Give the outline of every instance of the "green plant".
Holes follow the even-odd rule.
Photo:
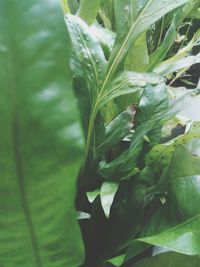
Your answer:
[[[176,116],[188,99],[198,92],[197,82],[187,78],[191,66],[200,62],[199,50],[199,33],[195,21],[199,20],[200,1],[180,0],[63,0],[62,5],[65,13],[66,31],[58,2],[34,0],[24,1],[0,0],[0,126],[0,267],[97,267],[116,266],[127,267],[180,265],[184,267],[199,265],[200,244],[199,237],[200,214],[199,210],[200,140],[200,122],[194,122],[190,125]],[[169,249],[171,252],[152,257],[152,250],[157,246]],[[78,213],[80,231],[78,224],[76,209]],[[74,90],[74,96],[71,90],[71,82]]]
[[[80,172],[78,183],[78,190],[76,203],[78,210],[89,214],[90,218],[83,217],[80,222],[86,250],[86,257],[84,266],[131,266],[142,257],[144,250],[151,255],[152,245],[164,247],[177,252],[193,255],[200,254],[197,248],[199,245],[193,232],[198,231],[199,223],[199,214],[196,204],[199,199],[198,182],[200,171],[198,146],[200,134],[198,122],[194,122],[187,134],[184,129],[185,123],[180,121],[176,115],[180,110],[191,92],[182,87],[172,86],[175,82],[180,81],[191,66],[200,62],[200,54],[192,55],[193,48],[199,45],[199,32],[194,32],[192,38],[185,40],[189,29],[183,30],[182,37],[180,31],[196,9],[200,7],[200,1],[114,1],[82,1],[77,16],[67,14],[65,18],[73,49],[71,56],[71,69],[73,73],[73,85],[81,113],[86,145],[84,158]],[[177,133],[173,136],[171,130],[182,123],[181,135]],[[182,245],[182,237],[187,244]],[[94,7],[89,9],[90,3]],[[188,203],[192,195],[193,199]]]

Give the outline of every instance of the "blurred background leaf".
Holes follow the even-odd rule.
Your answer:
[[[7,267],[59,267],[64,266],[77,267],[83,260],[83,247],[79,229],[77,224],[74,204],[76,177],[82,157],[83,142],[76,105],[70,86],[71,80],[67,64],[70,48],[59,2],[55,1],[22,1],[0,0],[0,89],[1,93],[0,104],[0,174],[0,266]]]

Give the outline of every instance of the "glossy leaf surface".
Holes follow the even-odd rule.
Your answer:
[[[199,227],[200,223],[200,216],[196,217],[170,229],[161,233],[157,235],[148,237],[140,238],[137,240],[150,244],[162,247],[178,252],[183,253],[187,255],[199,255],[200,251],[200,245],[199,247],[200,237]]]

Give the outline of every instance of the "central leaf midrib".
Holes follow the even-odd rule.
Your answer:
[[[14,152],[15,160],[16,171],[19,188],[19,189],[21,204],[25,219],[30,236],[31,244],[33,252],[33,254],[35,258],[36,266],[39,267],[43,267],[43,265],[40,257],[38,244],[32,220],[32,218],[30,210],[28,203],[27,196],[25,188],[25,177],[23,171],[22,160],[21,156],[19,142],[20,144],[19,137],[20,133],[19,128],[17,115],[17,111],[16,110],[13,120],[12,130],[13,136],[13,148]]]
[[[20,148],[20,131],[19,124],[18,111],[19,105],[18,107],[17,92],[17,82],[18,84],[17,78],[15,74],[15,69],[18,69],[19,66],[16,66],[16,62],[18,62],[15,58],[15,54],[12,50],[14,46],[14,40],[12,40],[12,36],[14,36],[12,29],[12,25],[10,28],[10,23],[9,18],[13,16],[14,9],[10,10],[9,6],[5,5],[4,16],[5,27],[3,31],[4,36],[7,49],[6,53],[8,57],[5,57],[5,65],[7,69],[7,80],[9,84],[9,87],[11,91],[12,111],[12,126],[11,124],[13,151],[15,164],[15,168],[17,180],[19,188],[20,201],[24,216],[24,219],[26,223],[30,238],[32,250],[32,253],[35,259],[35,267],[43,267],[42,261],[40,256],[39,249],[31,214],[28,202],[27,195],[25,188],[25,176],[23,172],[23,166],[21,153]]]

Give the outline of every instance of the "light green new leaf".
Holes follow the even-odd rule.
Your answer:
[[[108,260],[108,262],[112,263],[114,266],[119,266],[117,267],[121,266],[124,260],[125,255],[120,255],[118,256],[117,256]]]
[[[61,10],[57,1],[45,1],[35,0],[23,1],[0,0],[0,89],[1,93],[0,102],[0,197],[0,266],[7,267],[61,267],[65,266],[76,267],[83,262],[83,248],[75,212],[74,203],[76,179],[82,155],[82,138],[74,98],[71,91],[67,60],[69,56],[69,40],[67,39]]]
[[[146,30],[154,23],[166,14],[172,10],[186,3],[189,0],[172,0],[168,1],[164,0],[125,0],[123,1],[119,0],[115,0],[115,12],[117,32],[117,36],[113,51],[110,58],[109,62],[109,66],[106,80],[110,79],[110,77],[114,74],[121,64],[125,58],[129,50],[140,35],[142,33]]]
[[[184,267],[199,267],[200,265],[200,259],[197,257],[193,257],[180,254],[179,253],[167,252],[168,253],[163,253],[159,255],[153,257],[149,257],[140,261],[132,266],[130,267],[162,267],[160,266],[169,267],[175,267],[179,266]]]
[[[89,24],[89,25],[93,23],[96,18],[98,12],[100,8],[100,0],[81,0],[80,3],[80,8],[78,12],[78,14],[83,20]]]
[[[109,218],[111,205],[112,205],[116,192],[119,186],[117,183],[105,182],[104,182],[101,187],[100,194],[101,201],[102,207],[104,211],[106,217]]]

